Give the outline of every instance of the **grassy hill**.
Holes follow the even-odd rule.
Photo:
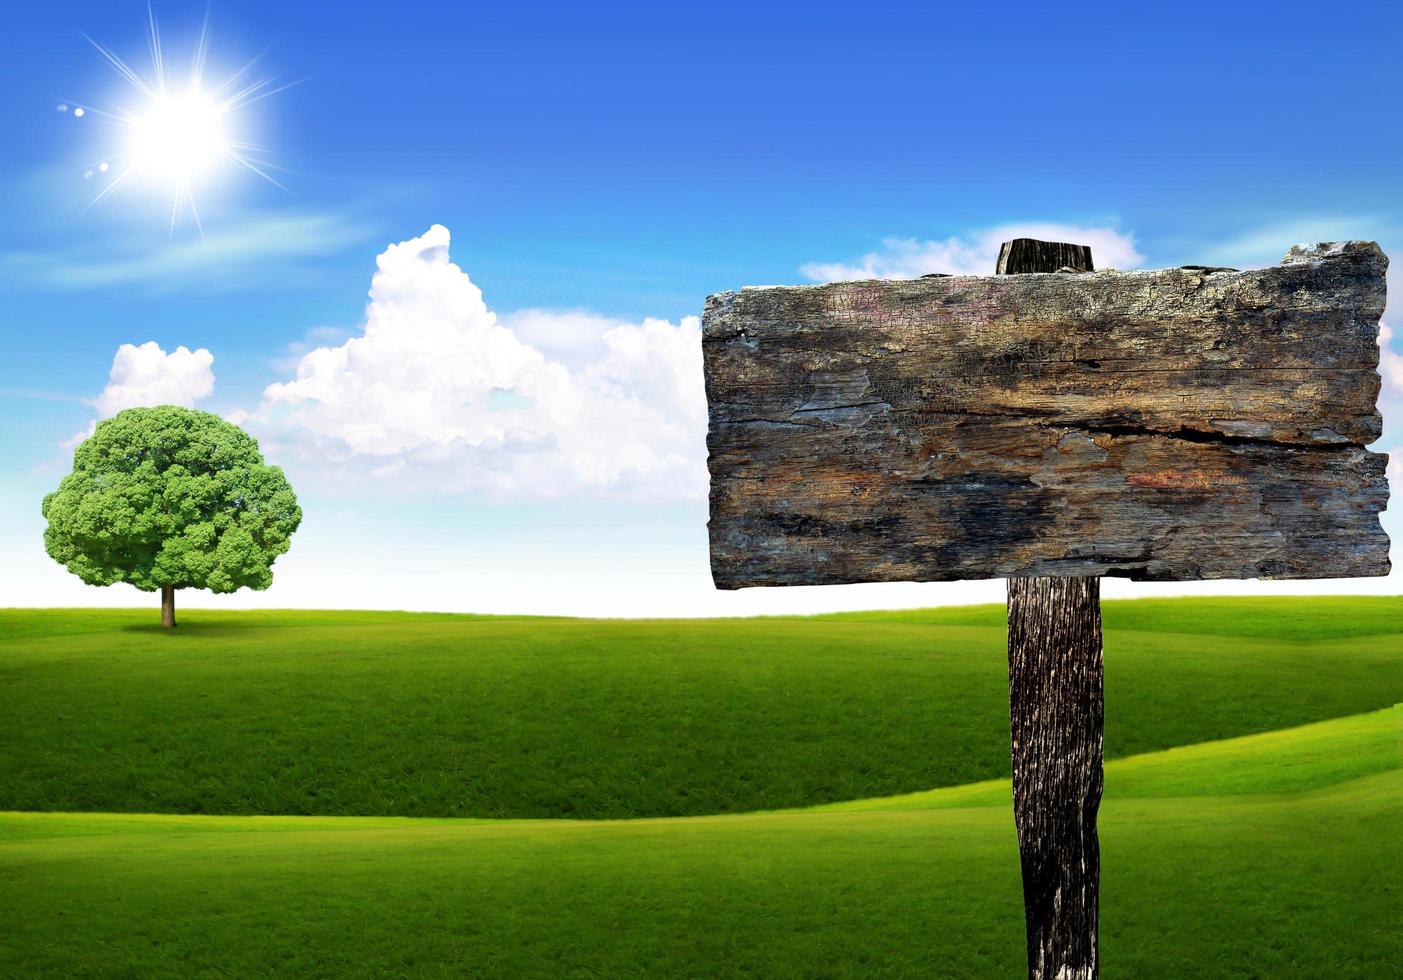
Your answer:
[[[53,814],[0,814],[0,960],[20,973],[165,977],[285,974],[526,977],[741,976],[1018,976],[1023,950],[1017,852],[1005,785],[938,790],[912,799],[851,802],[833,810],[631,821],[485,821],[388,818]],[[1102,955],[1107,977],[1383,977],[1397,964],[1403,773],[1398,767],[1399,711],[1391,710],[1287,731],[1109,763],[1101,824],[1103,866]],[[1339,759],[1382,759],[1384,771],[1349,778]]]
[[[1006,665],[1001,607],[968,608],[803,618],[679,621],[610,621],[321,612],[223,613],[189,610],[174,633],[155,629],[150,611],[0,611],[0,809],[242,814],[612,818],[746,812],[894,795],[997,778],[1008,774]],[[1403,599],[1395,598],[1106,602],[1107,757],[1115,758],[1379,710],[1403,697]]]
[[[190,612],[175,634],[150,628],[151,611],[0,611],[0,811],[0,833],[0,974],[165,977],[270,975],[555,977],[748,976],[1015,976],[1023,974],[1021,899],[1007,775],[1006,673],[1000,608],[971,608],[726,621],[601,621],[383,614]],[[1106,977],[1384,977],[1403,959],[1397,920],[1403,853],[1403,599],[1295,599],[1106,602],[1107,782],[1102,812],[1102,960]],[[462,817],[623,817],[643,819],[466,819]]]

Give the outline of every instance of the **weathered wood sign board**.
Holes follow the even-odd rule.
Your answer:
[[[720,588],[904,580],[938,581],[1009,576],[1119,576],[1148,580],[1345,577],[1388,574],[1388,540],[1378,519],[1387,502],[1386,457],[1363,448],[1380,435],[1377,331],[1385,300],[1386,257],[1372,241],[1293,247],[1280,266],[1240,273],[1185,269],[850,282],[811,286],[748,288],[707,298],[703,344],[710,417],[712,575]]]

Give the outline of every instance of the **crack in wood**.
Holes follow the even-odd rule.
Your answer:
[[[936,278],[745,289],[708,298],[704,320],[713,577],[720,588],[857,581],[946,580],[1022,575],[1120,574],[1141,579],[1345,577],[1388,573],[1388,541],[1378,519],[1387,502],[1386,457],[1364,448],[1380,435],[1377,331],[1385,293],[1386,258],[1374,243],[1346,242],[1293,249],[1280,266],[1244,272],[1179,270]]]

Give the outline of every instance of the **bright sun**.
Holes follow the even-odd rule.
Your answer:
[[[168,190],[171,200],[171,232],[186,209],[204,235],[194,197],[195,186],[209,183],[220,169],[232,163],[281,187],[266,171],[272,168],[262,148],[233,138],[230,119],[243,108],[289,86],[271,87],[274,79],[246,80],[252,61],[213,88],[206,87],[204,77],[208,48],[208,24],[202,30],[191,59],[189,74],[185,80],[170,79],[154,13],[149,18],[150,73],[142,75],[105,46],[89,39],[118,74],[137,91],[136,104],[110,104],[105,108],[79,103],[60,103],[58,109],[81,121],[93,117],[114,127],[119,133],[118,145],[84,172],[85,179],[97,178],[106,182],[88,207],[101,201],[122,185],[134,180]]]
[[[178,188],[187,188],[229,154],[228,141],[223,131],[223,111],[220,105],[200,90],[193,88],[183,93],[160,92],[147,111],[132,119],[127,153],[137,174],[161,179]]]

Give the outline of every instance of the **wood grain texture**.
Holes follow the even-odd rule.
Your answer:
[[[1018,238],[1002,243],[996,265],[995,275],[1041,272],[1056,272],[1064,268],[1079,272],[1095,271],[1091,248],[1085,245],[1046,241],[1028,238]]]
[[[1146,580],[1343,577],[1386,574],[1388,541],[1377,519],[1387,500],[1386,457],[1363,448],[1380,434],[1377,329],[1385,298],[1386,257],[1372,241],[1294,247],[1278,267],[1241,272],[1189,270],[931,278],[746,289],[707,298],[703,345],[710,416],[712,574],[719,588],[875,581],[1114,575]]]
[[[1018,833],[1023,887],[1029,980],[1094,980],[1099,974],[1099,847],[1097,817],[1103,787],[1104,677],[1098,577],[1027,576],[1007,578],[1007,604],[1011,750],[1015,825]],[[1093,270],[1091,251],[1087,246],[1022,239],[1003,244],[997,274]]]
[[[1098,810],[1103,790],[1104,684],[1098,578],[1010,578],[1008,585],[1008,636],[1014,811],[1020,850],[1030,980],[1097,977],[1098,973],[1099,878]]]

